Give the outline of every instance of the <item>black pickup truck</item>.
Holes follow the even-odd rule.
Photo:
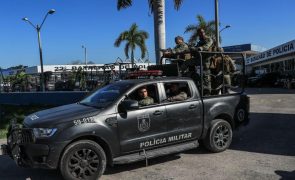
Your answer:
[[[7,144],[1,146],[2,152],[9,155],[20,166],[25,167],[59,169],[65,179],[98,179],[104,172],[107,164],[111,165],[134,162],[168,154],[174,153],[198,147],[200,141],[209,150],[213,152],[220,152],[225,150],[231,145],[233,130],[248,123],[249,103],[249,98],[243,91],[226,95],[207,97],[201,97],[197,87],[192,79],[183,77],[165,78],[124,80],[109,84],[95,91],[80,102],[37,112],[26,117],[22,125],[11,124],[7,138]],[[153,99],[152,103],[140,106],[137,91],[143,87],[147,90],[149,97]],[[185,99],[171,98],[171,85],[177,85],[178,91],[185,95]]]

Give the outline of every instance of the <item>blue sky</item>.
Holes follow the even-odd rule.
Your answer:
[[[29,18],[34,24],[40,24],[44,16],[49,9],[55,9],[56,13],[48,17],[41,31],[44,64],[68,64],[74,60],[83,60],[84,56],[81,46],[83,44],[87,47],[88,53],[88,59],[97,63],[109,63],[114,61],[118,56],[125,60],[125,56],[123,52],[124,44],[119,48],[114,47],[114,41],[122,31],[129,29],[132,23],[137,23],[140,29],[147,31],[150,36],[147,42],[150,60],[155,61],[154,48],[153,16],[149,15],[147,0],[135,0],[132,7],[121,11],[117,11],[116,6],[116,0],[1,0],[0,5],[0,16],[2,20],[0,28],[0,67],[5,68],[21,64],[30,66],[39,65],[39,57],[36,31],[27,23],[21,20],[25,16]],[[232,27],[222,32],[222,46],[234,45],[247,43],[251,43],[265,47],[270,48],[295,39],[295,13],[294,9],[295,5],[295,0],[270,0],[266,1],[252,0],[219,0],[219,14],[222,27],[230,23]],[[166,0],[166,47],[174,47],[174,37],[178,35],[183,35],[187,41],[190,34],[183,34],[184,30],[187,25],[196,23],[196,15],[199,14],[205,17],[206,20],[214,20],[214,0],[184,0],[182,7],[178,12],[174,10],[172,0]],[[136,54],[136,58],[140,58],[139,49]]]

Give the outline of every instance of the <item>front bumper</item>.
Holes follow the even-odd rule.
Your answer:
[[[32,129],[28,128],[20,128],[15,126],[11,126],[7,135],[7,144],[1,145],[1,150],[3,155],[9,155],[15,162],[18,166],[23,167],[40,168],[53,169],[57,169],[59,161],[62,151],[68,142],[54,143],[47,141],[41,141],[35,138]]]

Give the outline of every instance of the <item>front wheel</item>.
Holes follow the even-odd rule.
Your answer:
[[[104,173],[106,165],[106,156],[104,151],[100,145],[93,141],[87,140],[80,140],[69,145],[65,150],[61,159],[60,164],[60,170],[63,177],[68,180],[78,180],[82,179],[87,180],[92,180],[97,179]]]
[[[232,141],[232,128],[230,124],[226,121],[221,119],[215,119],[217,120],[213,120],[212,125],[209,130],[206,137],[203,142],[205,147],[210,151],[213,152],[221,152],[227,149],[230,145]]]

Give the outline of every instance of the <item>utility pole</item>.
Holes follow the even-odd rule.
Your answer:
[[[219,41],[219,22],[218,7],[218,0],[215,0],[215,31],[216,35],[215,33],[216,41],[216,45],[215,45],[218,49],[220,44]]]

